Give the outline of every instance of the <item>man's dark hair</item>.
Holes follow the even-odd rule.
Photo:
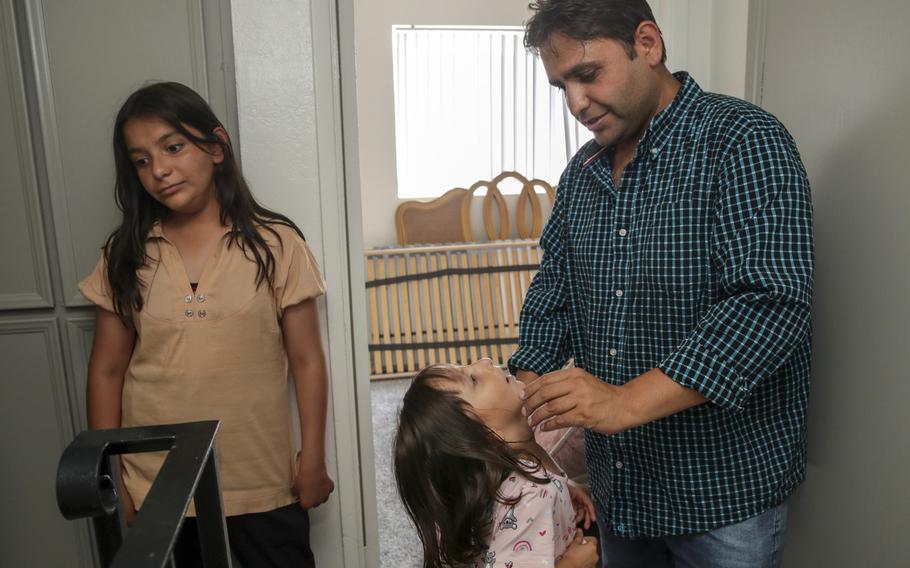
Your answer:
[[[534,13],[526,23],[524,42],[527,48],[536,52],[546,43],[552,34],[559,33],[576,40],[583,41],[599,38],[609,38],[620,42],[625,46],[631,60],[636,56],[634,49],[635,38],[634,33],[642,21],[655,21],[652,11],[646,0],[539,0],[528,5]],[[662,63],[666,61],[666,48],[662,38],[663,49]]]

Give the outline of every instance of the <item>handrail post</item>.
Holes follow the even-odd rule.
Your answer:
[[[122,509],[119,497],[119,486],[116,482],[111,464],[112,456],[107,456],[101,461],[99,478],[102,483],[111,482],[113,494],[117,501],[117,505],[114,511],[109,514],[95,516],[92,520],[99,558],[102,567],[108,567],[112,564],[114,556],[122,544],[123,538],[120,513]]]
[[[197,523],[202,554],[205,566],[230,566],[229,549],[224,544],[228,541],[228,537],[220,490],[220,482],[217,472],[216,452],[213,448],[204,465],[195,496],[195,502],[198,521]]]
[[[64,451],[57,470],[57,500],[62,514],[66,519],[93,518],[100,559],[104,568],[163,568],[170,564],[172,552],[191,501],[196,498],[198,526],[204,568],[232,568],[217,468],[215,438],[219,425],[216,420],[181,424],[89,431],[81,432]],[[122,538],[118,510],[120,501],[110,461],[112,456],[155,451],[169,451],[125,539]]]

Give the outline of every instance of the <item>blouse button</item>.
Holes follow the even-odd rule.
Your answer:
[[[207,311],[204,309],[200,309],[198,312],[199,319],[200,318],[205,318],[207,315]]]
[[[195,312],[191,309],[186,309],[185,312],[186,317],[190,318],[193,317],[194,313]]]
[[[206,301],[206,296],[203,294],[199,294],[196,298],[197,302],[202,303]]]
[[[184,298],[184,299],[186,303],[190,303],[193,301],[193,297],[192,294],[187,294]]]

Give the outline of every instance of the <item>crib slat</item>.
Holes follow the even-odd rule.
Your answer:
[[[376,288],[370,287],[368,290],[368,300],[370,312],[371,332],[371,344],[380,344],[379,318],[378,316],[377,297],[377,292]],[[382,361],[380,352],[374,351],[370,359],[371,363],[371,374],[376,375],[382,373]],[[371,281],[376,279],[376,269],[377,259],[368,256],[367,261],[367,278]]]
[[[402,325],[401,342],[405,344],[413,343],[412,330],[412,322],[414,314],[411,309],[410,292],[410,281],[404,281],[398,285],[401,303],[400,316]],[[404,352],[404,367],[398,369],[405,372],[415,370],[414,359],[415,354],[413,349],[406,349]],[[399,257],[397,263],[400,275],[404,275],[408,274],[407,267],[407,258],[403,257]]]

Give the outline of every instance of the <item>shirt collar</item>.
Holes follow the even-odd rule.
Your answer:
[[[149,229],[146,240],[157,239],[162,239],[167,241],[167,237],[164,234],[160,218],[154,221],[154,222],[151,228]],[[233,228],[229,226],[224,228],[224,234],[226,235],[232,232]]]
[[[691,109],[697,99],[702,95],[703,91],[692,77],[685,71],[674,73],[674,77],[682,83],[681,87],[669,105],[657,113],[651,120],[644,136],[639,143],[639,148],[650,146],[650,150],[658,152],[669,137],[678,120]],[[582,165],[582,169],[595,162],[607,152],[608,148],[600,146],[595,143],[587,151]]]
[[[681,82],[681,87],[669,105],[659,112],[652,118],[647,131],[640,144],[645,143],[649,146],[652,152],[655,150],[659,152],[682,117],[691,111],[697,99],[701,97],[703,91],[692,77],[685,70],[673,74],[675,78]]]

